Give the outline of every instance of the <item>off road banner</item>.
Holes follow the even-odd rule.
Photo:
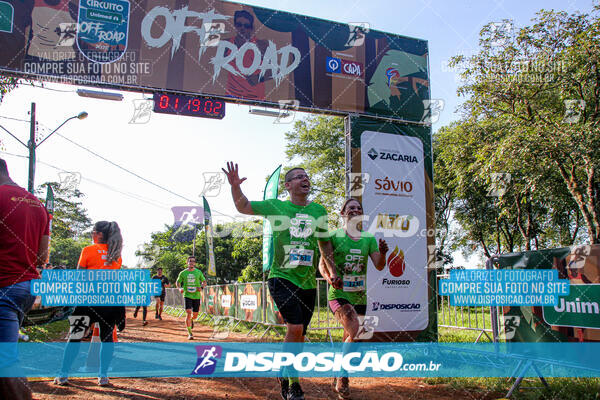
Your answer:
[[[215,0],[197,0],[192,2],[124,0],[59,0],[53,1],[1,0],[0,8],[0,70],[13,74],[47,80],[129,90],[164,91],[214,96],[235,102],[256,103],[280,107],[378,115],[413,121],[422,120],[429,97],[428,62],[428,45],[426,41],[377,31],[366,22],[340,23],[269,9]]]
[[[367,269],[367,315],[377,317],[376,332],[385,332],[385,335],[375,336],[375,340],[403,341],[408,340],[436,340],[435,272],[433,255],[434,251],[433,191],[430,128],[382,121],[364,117],[351,117],[346,119],[347,127],[347,196],[362,200],[364,212],[363,230],[373,233],[376,238],[386,240],[390,250],[387,254],[386,265],[379,271],[370,260]]]

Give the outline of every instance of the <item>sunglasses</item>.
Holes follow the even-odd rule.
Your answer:
[[[309,176],[306,174],[300,174],[298,175],[297,175],[288,179],[287,182],[289,182],[295,180],[300,180],[305,178],[310,180]]]
[[[247,23],[241,24],[243,23],[235,23],[235,27],[237,28],[241,28],[243,27],[247,29],[251,29],[252,27],[252,25]]]

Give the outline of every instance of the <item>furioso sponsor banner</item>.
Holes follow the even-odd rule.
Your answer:
[[[364,208],[372,221],[368,222],[369,229],[376,237],[385,239],[390,250],[387,255],[386,265],[381,271],[371,266],[367,271],[367,313],[379,317],[377,331],[416,331],[425,329],[428,325],[427,239],[425,235],[419,235],[419,231],[426,227],[426,206],[424,156],[423,144],[419,138],[366,130],[360,135],[361,151],[361,171],[372,178],[365,186],[362,199]]]
[[[163,0],[149,2],[137,0],[62,0],[39,2],[14,0],[1,0],[0,7],[0,69],[7,73],[53,81],[98,86],[109,86],[130,90],[142,89],[207,95],[238,102],[247,102],[278,106],[280,101],[297,101],[300,108],[377,115],[417,122],[423,119],[425,110],[424,101],[429,101],[428,46],[426,41],[377,31],[365,24],[343,24],[279,11],[222,1],[197,0],[180,5]]]

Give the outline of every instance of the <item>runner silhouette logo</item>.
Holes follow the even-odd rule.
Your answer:
[[[204,345],[202,346],[196,346],[196,349],[198,357],[196,365],[194,369],[191,374],[194,375],[208,375],[214,373],[217,363],[217,359],[220,359],[222,355],[222,346],[210,346]]]

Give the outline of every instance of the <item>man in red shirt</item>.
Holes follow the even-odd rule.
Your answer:
[[[0,342],[17,342],[19,329],[25,314],[31,307],[35,299],[30,292],[30,280],[40,278],[35,267],[44,265],[48,258],[49,234],[49,215],[41,202],[34,196],[19,186],[10,179],[5,161],[0,158]],[[0,397],[20,399],[31,398],[31,392],[21,378],[0,378]],[[0,369],[10,367],[18,361],[17,346],[13,349],[3,352],[0,356]]]

